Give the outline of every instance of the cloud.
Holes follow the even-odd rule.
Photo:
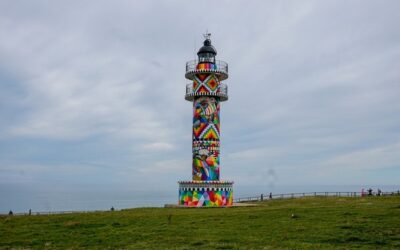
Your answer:
[[[139,172],[149,174],[158,174],[175,172],[187,170],[189,165],[185,160],[177,159],[173,159],[171,160],[165,160],[153,162],[152,164],[140,169]]]
[[[171,143],[159,142],[153,142],[155,143],[151,143],[143,145],[143,149],[148,150],[168,150],[166,151],[174,149],[174,145],[170,144]]]
[[[396,153],[400,151],[400,144],[396,142],[395,144],[387,145],[359,150],[355,150],[351,152],[341,154],[331,158],[322,163],[325,165],[324,171],[328,169],[333,170],[337,172],[349,170],[377,170],[386,168],[390,168],[394,167],[399,166],[400,160],[400,155]]]
[[[265,180],[276,183],[341,183],[340,170],[351,169],[347,183],[353,183],[352,177],[362,174],[374,178],[373,172],[400,165],[397,155],[399,135],[400,87],[399,59],[400,51],[398,1],[389,1],[384,4],[372,1],[284,2],[271,1],[205,2],[201,4],[213,6],[206,11],[197,3],[175,1],[166,3],[154,1],[139,2],[119,1],[112,3],[105,1],[71,3],[67,1],[52,3],[37,0],[35,4],[3,1],[0,6],[0,117],[0,151],[2,178],[13,175],[12,181],[23,180],[6,166],[17,166],[24,171],[39,170],[34,176],[43,182],[54,179],[75,183],[68,170],[85,172],[90,167],[91,176],[82,173],[81,180],[88,179],[97,187],[118,181],[131,188],[153,186],[144,179],[157,178],[159,186],[176,186],[175,180],[191,177],[191,141],[192,105],[184,100],[185,85],[184,72],[185,62],[193,58],[202,41],[201,35],[207,28],[212,34],[212,41],[218,52],[218,58],[229,63],[230,77],[227,81],[230,99],[221,105],[221,176],[247,186]],[[389,169],[385,176],[395,175]]]

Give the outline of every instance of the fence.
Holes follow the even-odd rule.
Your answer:
[[[265,200],[278,199],[288,199],[292,198],[311,197],[361,197],[366,196],[377,195],[379,195],[375,193],[373,193],[370,195],[366,192],[305,192],[301,193],[297,193],[275,194],[262,194],[259,196],[247,197],[243,197],[234,199],[234,202],[238,203],[243,202],[261,201]],[[379,194],[381,197],[382,196],[396,195],[400,195],[400,191],[397,191],[393,192],[383,192]]]
[[[217,71],[218,70],[224,72],[224,73],[228,74],[228,64],[225,62],[220,60],[216,60],[215,63],[213,63],[215,66]],[[199,62],[198,60],[191,60],[186,63],[186,72],[195,71]]]
[[[100,212],[111,211],[109,210],[94,210],[84,211],[80,211],[76,210],[78,211],[46,211],[36,212],[32,211],[31,214],[28,213],[30,212],[18,212],[11,214],[15,216],[27,215],[46,215],[61,214],[65,214],[84,213],[89,213]],[[0,214],[0,216],[8,216],[8,213],[3,213],[5,214]],[[115,211],[117,211],[116,208]]]
[[[259,196],[247,197],[243,197],[234,199],[234,203],[247,202],[263,201],[275,199],[286,199],[306,197],[356,197],[371,196],[365,192],[304,192],[302,193],[296,193],[274,194],[262,194]],[[32,211],[31,215],[43,215],[60,214],[83,213],[89,213],[109,211],[115,211],[110,209],[111,210],[102,210],[80,211],[58,211],[36,212]],[[400,196],[400,190],[396,191],[390,192],[384,192],[380,193],[380,196],[393,196],[395,195]],[[22,215],[29,215],[29,213],[13,213],[13,215],[21,216]],[[9,214],[0,214],[0,216],[6,216]],[[377,196],[379,194],[372,193],[373,196]],[[120,210],[125,210],[124,208]],[[117,209],[114,210],[117,211]]]

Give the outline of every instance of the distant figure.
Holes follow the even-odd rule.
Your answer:
[[[112,206],[110,210],[113,211],[115,210],[113,206]]]
[[[272,192],[270,192],[269,197],[269,199],[272,199]]]
[[[31,209],[29,209],[29,211],[28,215],[31,215]]]
[[[361,197],[364,197],[365,193],[364,192],[364,188],[362,188],[361,193]]]
[[[377,191],[377,196],[381,196],[382,191],[379,189]]]
[[[168,214],[167,218],[168,220],[168,224],[170,224],[172,219],[172,214]]]
[[[264,198],[262,193],[261,196],[261,201],[263,201],[263,197]]]
[[[8,214],[10,216],[14,215],[13,214],[12,210],[10,210]]]
[[[368,191],[368,196],[372,196],[372,194],[373,190],[370,188],[366,191]]]

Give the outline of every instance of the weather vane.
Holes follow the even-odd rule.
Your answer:
[[[204,39],[205,38],[206,39],[210,39],[211,33],[207,32],[209,31],[207,29],[205,34],[203,34]]]

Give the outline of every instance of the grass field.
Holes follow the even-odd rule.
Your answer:
[[[39,249],[66,248],[70,249],[83,248],[166,249],[279,249],[349,249],[353,248],[370,249],[400,249],[400,195],[391,197],[366,197],[362,198],[316,197],[267,201],[256,207],[215,208],[197,209],[167,208],[143,208],[120,211],[53,215],[0,217],[0,249],[9,248],[30,248]]]

